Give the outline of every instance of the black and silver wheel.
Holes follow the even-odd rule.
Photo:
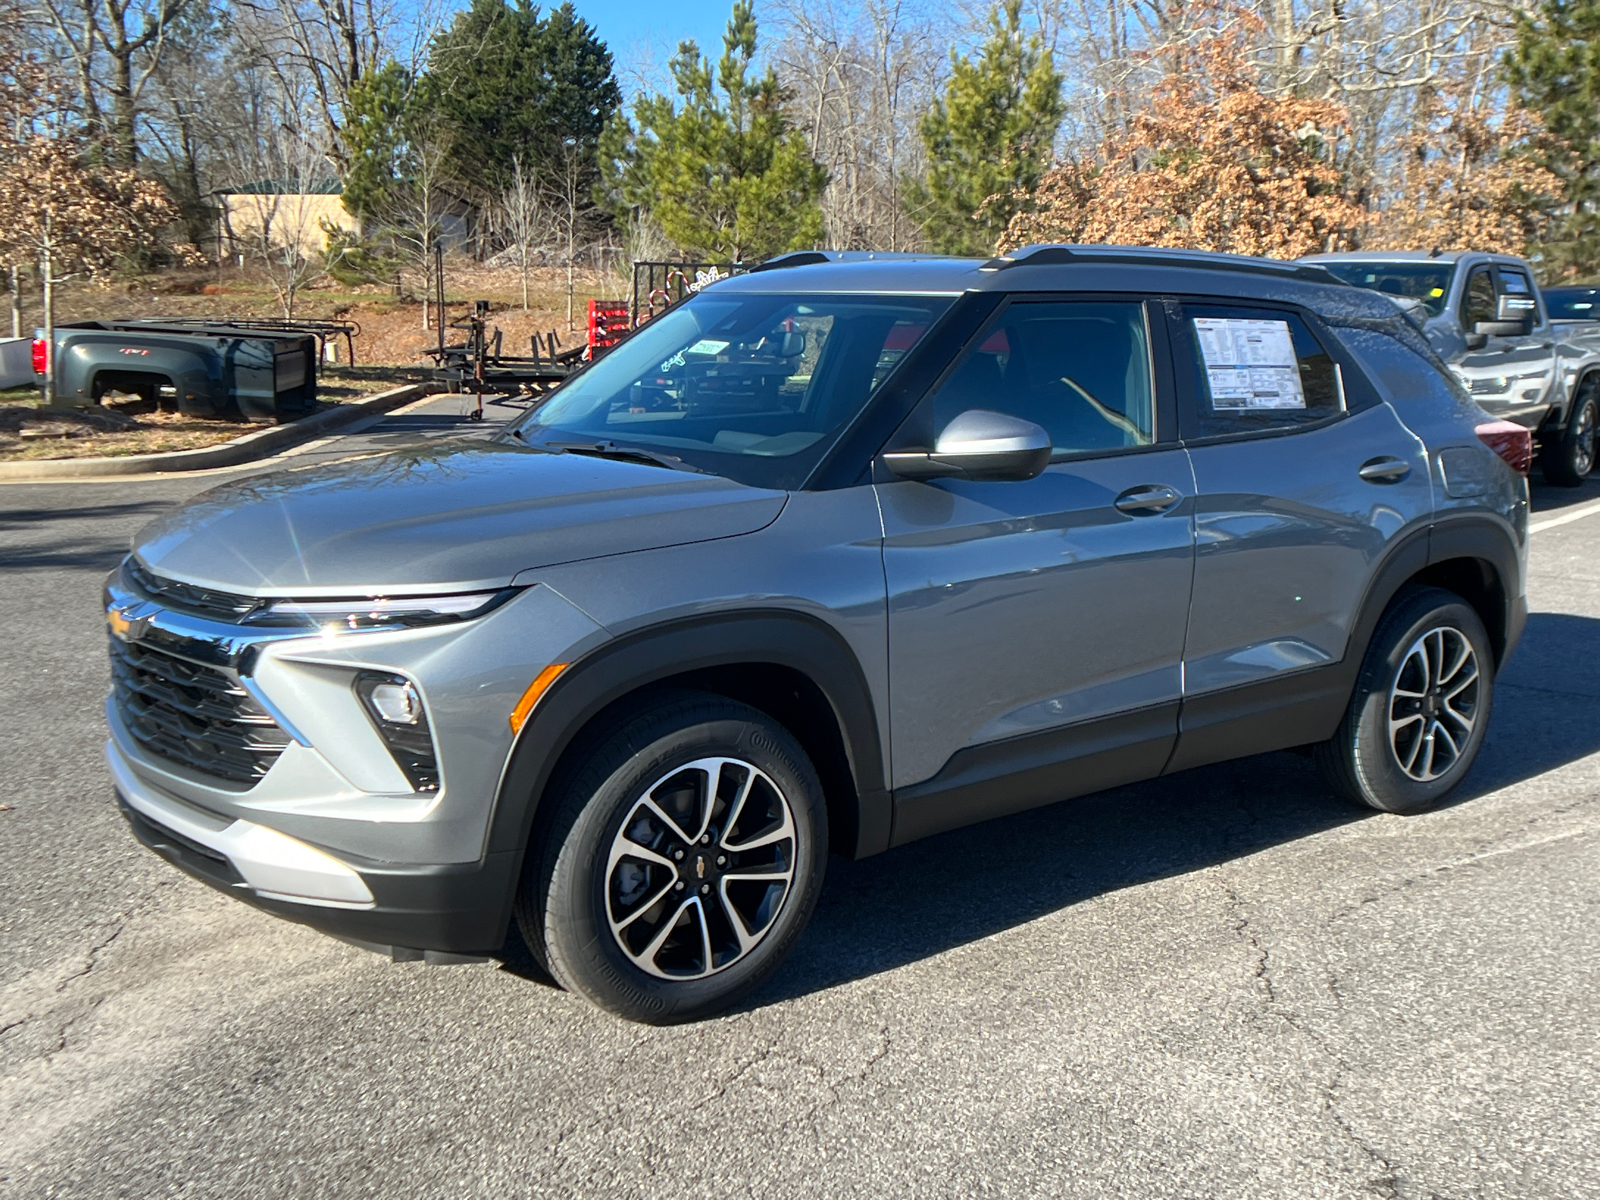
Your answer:
[[[822,882],[827,842],[825,802],[813,767],[788,730],[753,708],[711,694],[665,693],[598,743],[551,800],[561,806],[546,836],[543,860],[527,872],[518,908],[519,925],[562,985],[627,1018],[654,1023],[694,1020],[725,1008],[759,985],[784,957],[808,919]]]
[[[1425,588],[1403,593],[1380,623],[1367,653],[1347,714],[1332,740],[1316,748],[1315,759],[1336,791],[1373,808],[1398,813],[1419,811],[1437,802],[1463,778],[1481,746],[1492,700],[1494,660],[1488,637],[1475,611],[1457,596],[1441,589]]]
[[[1595,464],[1597,445],[1597,432],[1600,428],[1600,377],[1591,376],[1582,382],[1566,427],[1562,434],[1541,452],[1540,464],[1547,481],[1558,486],[1577,487],[1589,476]]]

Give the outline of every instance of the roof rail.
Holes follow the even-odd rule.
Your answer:
[[[1026,246],[987,261],[979,270],[996,271],[1027,265],[1059,265],[1069,263],[1120,263],[1132,265],[1178,265],[1201,269],[1239,272],[1296,278],[1312,282],[1342,284],[1339,279],[1320,265],[1286,262],[1209,252],[1123,246],[1050,244]]]
[[[825,252],[812,250],[792,252],[774,257],[749,268],[749,274],[769,270],[820,264],[832,261]]]

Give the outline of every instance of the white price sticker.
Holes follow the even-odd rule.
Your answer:
[[[1193,324],[1206,370],[1213,410],[1306,409],[1306,403],[1289,323],[1279,320],[1194,318]]]

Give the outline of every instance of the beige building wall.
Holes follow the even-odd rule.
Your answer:
[[[322,253],[326,247],[324,224],[359,233],[360,223],[346,211],[339,195],[296,193],[275,194],[229,193],[222,196],[227,228],[239,250],[260,249],[264,241],[273,247],[296,243],[302,255],[309,258]]]

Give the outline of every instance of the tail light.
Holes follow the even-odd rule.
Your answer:
[[[33,373],[40,375],[46,374],[48,370],[49,348],[45,338],[40,337],[34,339],[31,346],[32,360]]]
[[[1527,475],[1532,464],[1533,450],[1531,431],[1524,427],[1508,421],[1493,421],[1478,425],[1475,431],[1480,440],[1500,457],[1520,475]]]

